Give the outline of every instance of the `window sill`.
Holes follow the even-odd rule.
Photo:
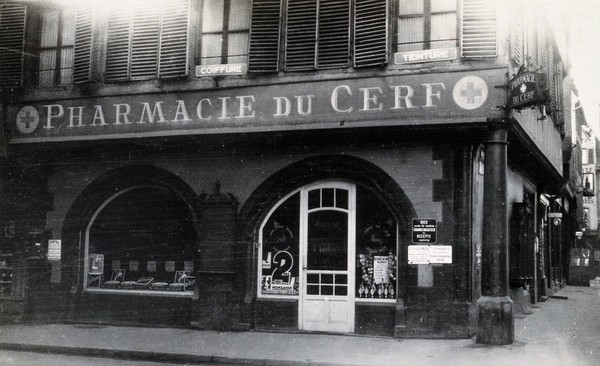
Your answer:
[[[84,290],[85,293],[102,294],[107,294],[116,295],[114,294],[133,296],[145,296],[164,297],[193,298],[193,291],[170,291],[148,290],[110,289],[100,289],[88,288]]]

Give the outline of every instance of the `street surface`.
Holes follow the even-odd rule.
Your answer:
[[[480,366],[595,366],[600,365],[600,291],[594,288],[568,286],[557,293],[555,297],[534,305],[515,317],[515,343],[507,346],[488,346],[475,344],[474,339],[402,339],[349,335],[315,334],[298,332],[220,331],[205,331],[183,328],[165,328],[72,324],[0,324],[0,365],[91,365],[159,365],[171,360],[181,365],[191,362],[210,364],[316,365],[361,366]],[[74,356],[62,356],[46,352],[67,353]],[[15,352],[11,350],[33,351],[41,353]],[[102,355],[108,358],[91,357],[91,355]]]
[[[178,366],[191,365],[193,364],[170,363],[126,360],[114,359],[99,357],[93,357],[53,354],[15,351],[14,351],[0,350],[0,366],[79,366],[83,365],[88,366],[158,366],[167,365]],[[204,366],[216,366],[216,364],[201,363]],[[227,366],[227,364],[219,363],[218,366]]]

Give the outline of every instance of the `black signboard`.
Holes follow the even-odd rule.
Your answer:
[[[515,76],[509,83],[509,107],[518,109],[536,105],[542,103],[544,98],[542,91],[545,84],[545,76],[543,73],[527,72],[523,72]]]
[[[437,243],[437,224],[436,219],[423,219],[415,218],[412,222],[412,227],[413,237],[412,239],[413,243],[425,244],[428,243]]]

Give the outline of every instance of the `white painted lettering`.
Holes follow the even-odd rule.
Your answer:
[[[212,117],[210,114],[206,117],[204,117],[202,112],[203,110],[202,104],[203,102],[207,102],[208,106],[212,106],[210,99],[206,98],[205,98],[201,100],[200,101],[197,106],[196,112],[197,112],[198,119],[207,121],[211,119]]]
[[[150,111],[150,103],[146,102],[142,102],[143,108],[140,119],[138,123],[145,123],[144,118],[146,116],[149,123],[154,123],[157,113],[158,115],[158,122],[167,122],[164,117],[161,105],[164,102],[160,101],[159,102],[155,102],[154,107]]]
[[[438,106],[433,104],[432,98],[435,97],[439,100],[441,100],[441,90],[445,90],[446,89],[444,83],[426,83],[424,84],[420,84],[425,87],[426,95],[424,108],[438,108],[436,107]],[[435,85],[441,88],[434,92],[433,90]]]
[[[341,85],[336,87],[333,91],[331,95],[331,105],[334,110],[339,113],[351,113],[353,109],[351,106],[346,109],[340,109],[339,104],[339,94],[340,90],[345,90],[348,95],[352,95],[352,91],[350,87],[347,85]]]
[[[252,107],[253,107],[252,103],[255,101],[255,97],[252,95],[248,96],[237,96],[237,98],[239,102],[239,116],[236,118],[251,118],[255,117],[255,112],[254,112]],[[247,115],[246,112],[251,112]]]
[[[217,118],[220,120],[230,119],[232,117],[228,117],[228,112],[227,114],[228,106],[228,102],[232,99],[229,97],[219,97],[219,98],[221,101],[222,108],[221,111],[221,116]]]
[[[289,115],[291,111],[291,104],[290,100],[286,97],[273,97],[276,103],[276,113],[272,116],[277,117],[284,117]]]
[[[68,107],[69,111],[70,118],[69,119],[69,123],[68,127],[75,127],[75,115],[74,110],[78,108],[77,119],[78,121],[77,126],[80,127],[84,127],[82,115],[83,115],[83,111],[84,107],[79,106],[81,107]]]
[[[311,114],[312,112],[312,99],[316,96],[312,95],[305,95],[303,96],[295,96],[297,104],[297,110],[299,115],[306,116]],[[304,100],[306,100],[306,109],[304,106]]]
[[[115,108],[115,125],[119,125],[124,123],[126,124],[130,124],[133,122],[129,121],[128,116],[131,110],[130,105],[126,104],[112,104]],[[124,107],[124,111],[120,110]]]
[[[177,109],[174,118],[170,121],[173,122],[179,122],[177,121],[187,122],[192,121],[190,118],[186,108],[185,103],[183,100],[177,100]],[[180,116],[184,117],[182,119],[178,118]]]
[[[95,105],[94,119],[93,120],[91,125],[93,126],[102,125],[107,125],[104,115],[103,110],[101,105]],[[96,124],[97,119],[98,120],[100,120],[100,124]]]
[[[411,86],[407,85],[396,85],[389,87],[394,90],[395,102],[394,107],[391,108],[391,110],[405,109],[413,109],[418,107],[413,105],[411,98],[414,96],[414,90]],[[402,93],[402,88],[407,92],[404,96]],[[402,100],[404,100],[405,107],[402,106]]]
[[[56,118],[60,118],[64,116],[64,109],[62,105],[58,104],[55,104],[51,105],[44,105],[44,106],[47,110],[47,114],[46,125],[43,127],[47,129],[52,129],[54,128],[51,123],[52,119]],[[53,108],[57,108],[57,113],[55,114],[52,113]]]
[[[359,88],[359,90],[363,92],[363,106],[359,111],[382,111],[383,107],[383,103],[378,103],[378,95],[373,95],[373,91],[383,95],[383,90],[379,87],[370,87],[368,88]]]

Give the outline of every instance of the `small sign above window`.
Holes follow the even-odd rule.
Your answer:
[[[405,64],[418,63],[438,61],[444,61],[453,60],[457,59],[457,48],[440,48],[438,49],[433,49],[414,51],[402,52],[398,52],[394,54],[395,65]]]
[[[196,77],[217,76],[240,75],[246,74],[247,70],[247,64],[215,64],[213,65],[201,65],[196,67]]]

